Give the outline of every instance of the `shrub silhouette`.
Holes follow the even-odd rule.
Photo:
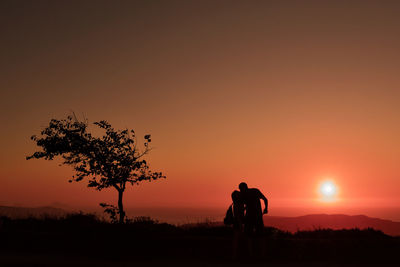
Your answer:
[[[79,213],[57,218],[43,218],[13,219],[0,216],[0,251],[13,252],[19,252],[15,255],[23,255],[37,252],[41,255],[58,255],[62,258],[71,257],[93,261],[114,260],[133,261],[133,264],[146,259],[159,260],[206,260],[231,261],[231,254],[233,229],[230,227],[202,224],[183,227],[158,222],[147,217],[137,217],[123,224],[115,224],[99,219],[90,214]],[[363,230],[357,229],[336,230],[324,229],[294,233],[284,232],[272,227],[266,227],[262,238],[265,242],[266,246],[264,251],[260,251],[260,258],[254,259],[245,253],[243,260],[253,260],[273,263],[286,262],[300,263],[301,266],[316,262],[325,263],[342,263],[346,265],[356,263],[358,267],[378,263],[382,265],[389,263],[398,263],[398,252],[400,248],[400,238],[388,236],[379,231],[368,229]],[[42,262],[36,265],[49,265]],[[45,262],[47,257],[41,257]]]

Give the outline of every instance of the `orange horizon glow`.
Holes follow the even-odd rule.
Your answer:
[[[58,166],[59,161],[24,160],[37,149],[29,137],[44,128],[52,118],[64,118],[73,111],[81,118],[87,118],[90,123],[105,119],[118,129],[134,129],[140,142],[145,134],[151,134],[153,150],[146,157],[152,170],[164,172],[166,179],[128,188],[125,197],[125,206],[129,208],[199,208],[219,209],[223,215],[231,201],[230,196],[242,180],[259,189],[270,199],[270,215],[297,215],[311,213],[341,213],[362,214],[400,220],[400,93],[399,18],[400,3],[317,1],[284,3],[280,1],[247,1],[223,3],[214,1],[149,3],[145,1],[131,1],[115,6],[106,1],[98,1],[95,8],[79,2],[49,5],[29,3],[23,6],[12,4],[0,11],[4,15],[1,72],[0,123],[2,130],[0,162],[0,205],[37,206],[52,205],[77,209],[97,209],[100,202],[115,203],[117,194],[112,189],[99,192],[86,187],[85,182],[67,183],[73,172],[68,166]],[[330,179],[336,186],[336,195],[327,198],[320,195],[320,183]]]

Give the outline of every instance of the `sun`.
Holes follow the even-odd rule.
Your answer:
[[[319,192],[322,201],[331,202],[336,200],[336,198],[338,191],[336,184],[331,180],[326,180],[322,182],[319,187]]]

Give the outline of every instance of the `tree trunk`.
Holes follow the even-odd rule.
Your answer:
[[[119,219],[119,223],[124,223],[125,213],[124,209],[123,208],[123,193],[124,191],[122,190],[118,190],[118,205]]]

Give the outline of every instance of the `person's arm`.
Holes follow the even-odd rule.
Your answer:
[[[263,213],[263,214],[267,214],[268,212],[268,200],[261,192],[260,190],[260,200],[261,198],[264,202],[265,207]]]

